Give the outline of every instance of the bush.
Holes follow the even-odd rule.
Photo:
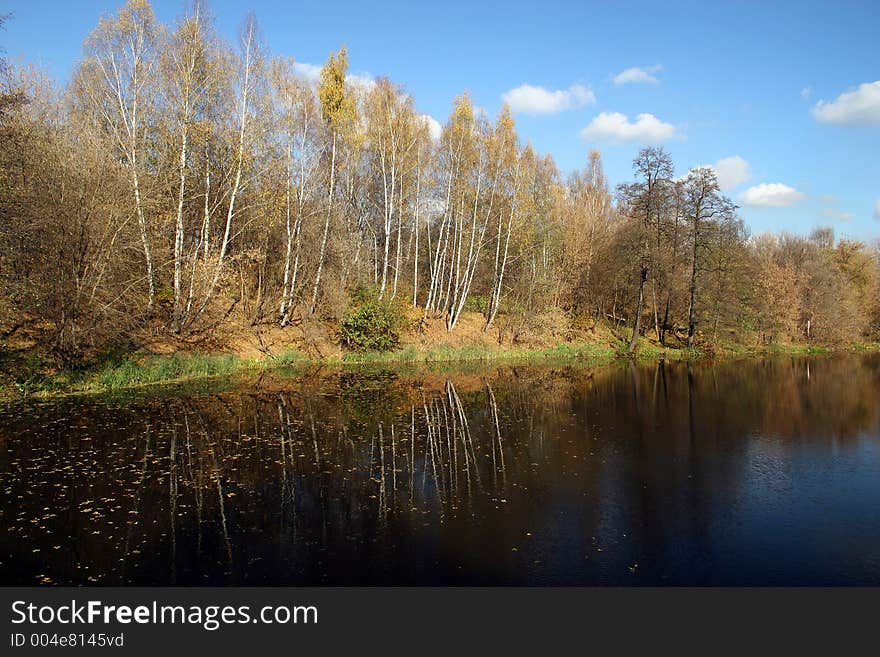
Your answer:
[[[387,302],[374,299],[365,301],[358,306],[356,310],[345,316],[341,324],[341,331],[342,343],[350,349],[358,351],[389,351],[395,349],[399,344],[399,332],[405,323],[405,315],[402,309],[392,302]]]
[[[488,311],[489,303],[489,298],[484,295],[469,295],[465,302],[464,309],[465,311],[478,313],[486,315]]]

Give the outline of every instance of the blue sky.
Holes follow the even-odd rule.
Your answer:
[[[520,134],[542,152],[551,152],[563,172],[582,167],[590,147],[601,150],[611,183],[631,180],[631,161],[645,140],[665,144],[682,175],[692,166],[719,163],[719,174],[752,231],[783,230],[806,233],[818,225],[832,225],[839,234],[868,240],[880,237],[880,148],[880,1],[856,2],[528,2],[291,2],[283,0],[213,0],[210,4],[220,32],[231,39],[247,10],[254,9],[271,51],[317,65],[344,42],[348,45],[352,72],[392,78],[412,93],[420,110],[443,122],[455,96],[468,89],[475,103],[494,115],[506,95],[514,106]],[[36,62],[61,81],[69,76],[84,39],[102,13],[117,9],[120,1],[0,0],[0,12],[14,14],[0,40],[10,57]],[[169,22],[182,10],[181,0],[153,0],[158,19]]]

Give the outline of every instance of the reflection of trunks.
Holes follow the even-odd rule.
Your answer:
[[[473,365],[455,373],[425,370],[326,370],[292,379],[273,373],[239,386],[158,389],[134,398],[88,397],[54,402],[26,411],[8,408],[0,419],[3,508],[0,517],[0,583],[131,584],[823,584],[878,583],[871,556],[880,536],[869,502],[880,493],[876,469],[880,459],[880,356],[870,354],[803,359],[744,360],[716,364],[672,362],[597,368],[572,363],[497,367]]]

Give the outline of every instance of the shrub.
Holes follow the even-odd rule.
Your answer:
[[[484,295],[471,295],[466,298],[464,309],[465,311],[478,313],[487,314],[489,305],[489,298]]]
[[[402,309],[392,302],[388,302],[372,299],[363,302],[352,312],[345,316],[341,323],[341,336],[343,345],[353,350],[360,351],[389,351],[395,349],[399,344],[399,332],[405,323],[405,315]]]

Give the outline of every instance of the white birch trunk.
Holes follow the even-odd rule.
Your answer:
[[[337,134],[334,129],[332,137],[331,156],[330,181],[328,195],[328,202],[324,228],[318,264],[309,310],[309,315],[314,315],[316,308],[327,244],[331,217],[335,179],[335,166],[337,143]]]

